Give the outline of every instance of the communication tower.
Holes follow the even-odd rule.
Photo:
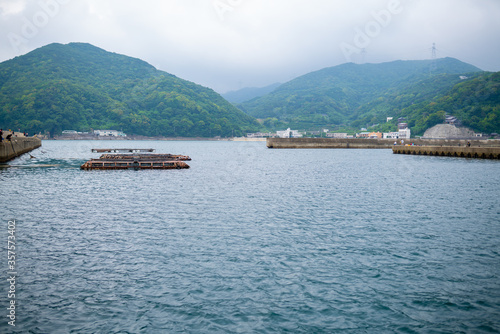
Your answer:
[[[431,57],[432,59],[436,59],[437,58],[437,54],[436,43],[433,43],[431,50]]]

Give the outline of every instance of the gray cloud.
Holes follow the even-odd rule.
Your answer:
[[[432,43],[436,43],[439,57],[451,56],[490,71],[500,71],[500,38],[500,0],[357,0],[351,1],[329,0],[159,0],[132,1],[124,0],[0,0],[0,62],[9,59],[50,43],[87,42],[111,51],[143,59],[160,69],[222,92],[248,86],[262,86],[279,81],[284,82],[307,72],[351,61],[381,62],[399,59],[430,59]]]

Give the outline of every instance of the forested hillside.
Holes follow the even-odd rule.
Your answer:
[[[151,136],[221,136],[242,135],[248,131],[256,131],[260,127],[254,118],[243,113],[212,90],[158,70],[141,60],[108,52],[89,44],[71,43],[66,45],[51,44],[24,55],[0,64],[0,124],[5,128],[21,129],[33,133],[48,131],[52,135],[58,134],[67,129],[86,131],[93,129],[113,129],[122,130],[126,133]]]
[[[282,85],[270,94],[243,103],[238,106],[250,115],[264,120],[266,125],[280,127],[289,126],[293,128],[310,129],[325,127],[343,126],[356,128],[365,127],[385,121],[386,117],[412,116],[413,126],[424,127],[427,122],[417,124],[418,118],[416,114],[421,113],[423,117],[426,112],[423,108],[403,112],[401,108],[435,98],[441,92],[447,91],[460,82],[460,76],[465,74],[473,77],[482,70],[452,58],[445,58],[435,60],[411,61],[400,61],[378,64],[356,64],[350,63],[324,69],[304,75]]]
[[[403,105],[399,114],[406,117],[410,121],[409,125],[414,129],[415,134],[421,135],[430,127],[443,122],[445,114],[453,115],[462,121],[463,125],[468,127],[478,132],[482,132],[487,134],[494,133],[500,133],[500,72],[493,73],[483,73],[467,79],[462,80],[449,89],[438,92],[431,98],[425,99],[420,102],[409,103],[407,102]],[[409,96],[403,96],[398,99],[400,102],[404,99],[412,98]],[[428,86],[432,86],[430,82]]]
[[[254,117],[262,119],[265,127],[276,130],[291,128],[299,129],[344,128],[355,130],[365,127],[383,131],[395,130],[397,117],[406,117],[413,135],[421,135],[428,128],[443,121],[445,113],[455,116],[473,130],[486,133],[500,132],[500,73],[486,73],[473,66],[452,58],[422,61],[400,61],[378,64],[345,64],[309,73],[277,87],[266,87],[270,93],[238,105],[241,111],[212,90],[158,70],[141,60],[109,52],[88,44],[71,43],[66,45],[51,44],[0,64],[0,127],[25,131],[32,133],[47,132],[55,136],[65,130],[89,131],[93,129],[116,129],[131,134],[151,136],[237,136],[264,129]],[[237,92],[238,98],[258,93],[254,90]],[[393,121],[386,124],[386,117],[394,117]]]

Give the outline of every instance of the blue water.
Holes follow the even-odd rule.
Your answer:
[[[16,327],[7,324],[8,282],[2,278],[0,301],[0,333],[37,333],[495,333],[500,331],[500,161],[395,155],[389,150],[269,150],[264,143],[225,142],[117,141],[44,141],[41,148],[12,162],[11,168],[0,169],[2,219],[0,233],[3,278],[7,270],[7,220],[16,219],[17,272],[16,291]],[[191,155],[190,170],[80,171],[79,166],[93,155],[91,147],[125,147],[154,148],[159,152]]]

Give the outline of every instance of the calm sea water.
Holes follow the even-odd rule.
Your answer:
[[[7,272],[7,220],[16,218],[16,327],[7,324],[9,282],[2,278],[0,333],[494,333],[500,331],[500,161],[395,155],[389,150],[268,150],[263,143],[221,142],[101,141],[44,141],[42,148],[12,162],[12,167],[0,170],[2,219],[0,237],[3,245],[2,276]],[[80,171],[79,166],[89,158],[99,156],[90,152],[91,147],[123,147],[154,148],[159,152],[191,155],[191,169],[160,171]]]

